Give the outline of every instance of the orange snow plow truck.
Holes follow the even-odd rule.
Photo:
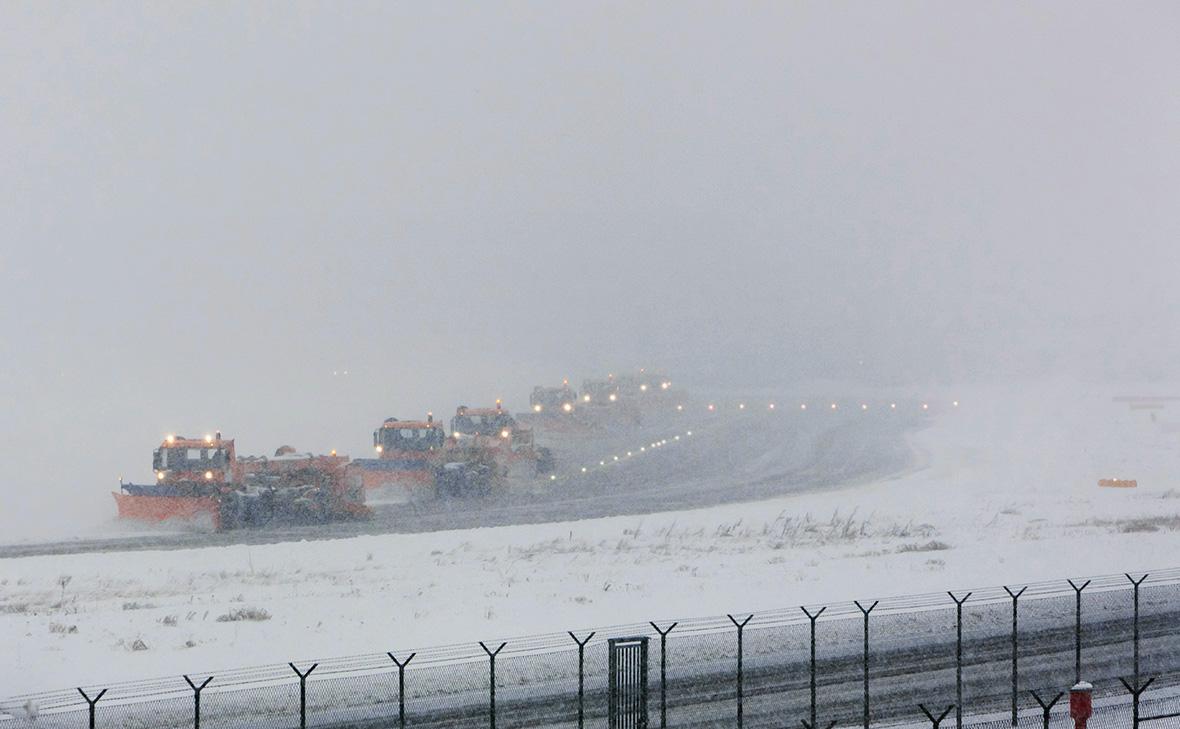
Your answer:
[[[533,430],[519,425],[514,417],[497,401],[494,408],[474,408],[459,406],[451,422],[452,434],[452,450],[475,449],[487,451],[504,465],[531,464],[536,475],[546,474],[554,469],[553,457],[549,449],[535,445]]]
[[[348,467],[349,480],[375,496],[376,500],[403,502],[433,498],[435,475],[447,437],[442,427],[434,422],[432,414],[428,414],[426,421],[402,420],[392,417],[388,418],[372,433],[376,458],[353,459]]]
[[[153,462],[156,482],[147,486],[120,482],[120,491],[113,493],[120,518],[152,522],[184,521],[207,525],[217,530],[262,526],[271,523],[309,524],[368,517],[370,513],[364,498],[364,488],[351,484],[344,474],[349,461],[347,456],[299,454],[287,446],[278,449],[273,457],[237,457],[232,439],[223,439],[218,433],[200,440],[169,435],[153,453]]]

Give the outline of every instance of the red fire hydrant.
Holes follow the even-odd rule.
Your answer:
[[[1070,689],[1070,716],[1074,721],[1075,729],[1086,729],[1088,719],[1092,716],[1092,693],[1093,687],[1089,682],[1081,681]]]

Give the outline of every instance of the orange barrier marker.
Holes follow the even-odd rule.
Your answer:
[[[1137,481],[1114,478],[1110,479],[1101,479],[1097,482],[1100,487],[1122,488],[1133,488],[1137,487]]]

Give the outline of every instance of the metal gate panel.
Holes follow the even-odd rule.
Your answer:
[[[648,637],[609,638],[608,664],[609,682],[609,729],[647,729],[648,723],[647,703],[648,685],[647,675],[648,661]]]

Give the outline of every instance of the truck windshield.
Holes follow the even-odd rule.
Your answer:
[[[157,449],[155,453],[153,466],[155,470],[190,471],[221,469],[226,467],[228,460],[227,451],[223,448],[212,447],[206,448],[190,448],[177,446]]]
[[[380,432],[381,444],[386,451],[406,450],[415,451],[422,451],[441,446],[445,438],[443,431],[439,428],[382,428]]]
[[[572,389],[566,388],[537,388],[532,394],[530,398],[530,404],[553,408],[558,407],[566,403],[574,403],[577,398]]]
[[[606,381],[588,381],[583,384],[582,390],[584,394],[590,395],[593,401],[600,402],[608,400],[610,395],[618,392],[619,388],[615,383]]]
[[[507,413],[496,415],[475,415],[471,414],[456,416],[452,422],[452,430],[468,435],[497,435],[505,428],[512,428],[515,424],[512,418]]]

